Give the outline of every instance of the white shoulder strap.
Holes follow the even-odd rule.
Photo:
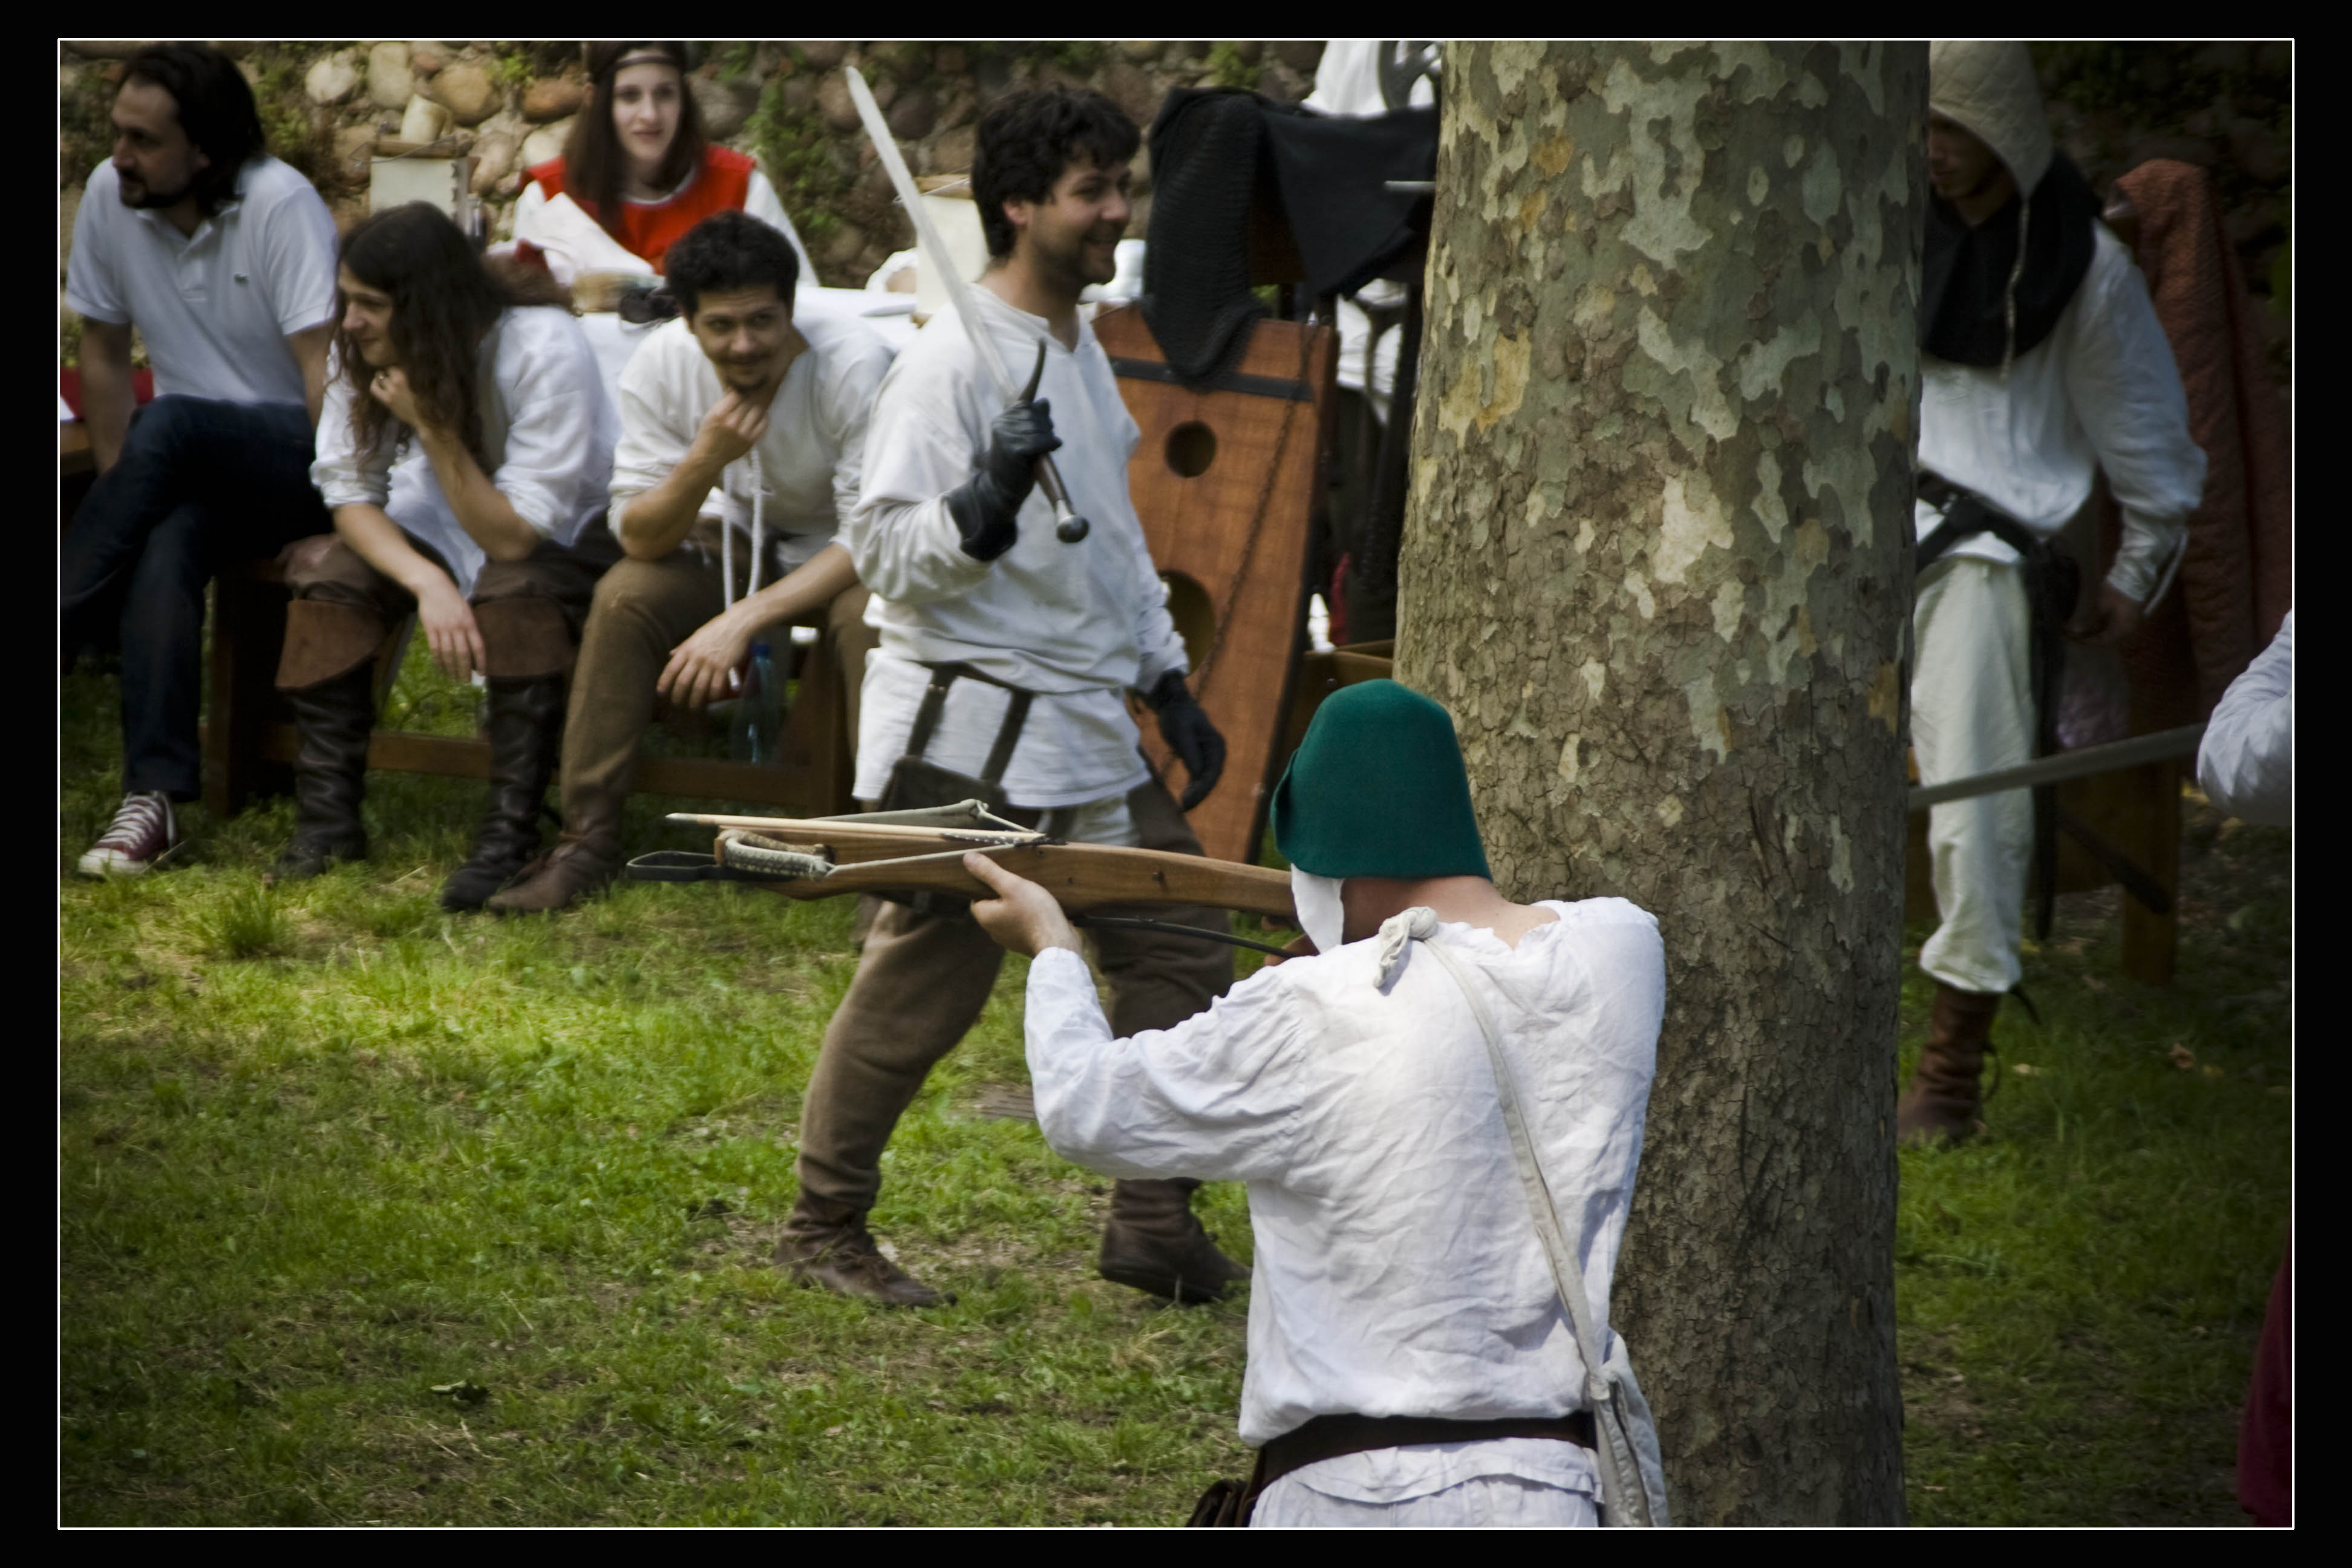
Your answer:
[[[1654,1522],[1647,1491],[1626,1426],[1622,1401],[1594,1327],[1581,1268],[1582,1237],[1569,1231],[1541,1171],[1496,1026],[1480,984],[1454,953],[1428,940],[1437,925],[1433,911],[1417,907],[1394,917],[1381,928],[1382,984],[1391,978],[1409,942],[1415,940],[1449,972],[1463,993],[1485,1038],[1516,1163],[1522,1179],[1535,1227],[1543,1245],[1586,1370],[1586,1401],[1594,1417],[1604,1525],[1647,1527]]]

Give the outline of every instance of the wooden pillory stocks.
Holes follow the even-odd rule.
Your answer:
[[[1209,857],[1244,863],[1255,861],[1292,699],[1306,608],[1309,525],[1320,498],[1321,455],[1329,438],[1336,408],[1336,334],[1328,327],[1273,320],[1258,321],[1236,366],[1199,393],[1178,383],[1138,310],[1126,307],[1097,315],[1092,323],[1141,434],[1129,469],[1130,494],[1155,563],[1170,587],[1170,609],[1192,662],[1191,689],[1228,742],[1223,780],[1188,817]],[[1149,712],[1133,703],[1148,753],[1180,795],[1182,776]]]

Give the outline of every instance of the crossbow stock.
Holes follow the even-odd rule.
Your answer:
[[[978,799],[950,806],[800,819],[673,813],[668,820],[719,829],[710,855],[666,850],[638,857],[627,865],[631,879],[658,881],[731,880],[748,882],[786,898],[810,900],[857,893],[939,892],[967,900],[992,899],[993,892],[963,868],[962,856],[974,850],[1047,890],[1074,917],[1113,906],[1182,903],[1245,911],[1297,923],[1287,873],[1180,853],[1067,842],[995,816]]]

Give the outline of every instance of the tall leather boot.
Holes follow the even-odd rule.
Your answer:
[[[477,910],[520,874],[536,855],[540,842],[539,818],[560,752],[565,704],[565,681],[561,674],[526,680],[490,679],[488,707],[488,727],[490,748],[490,797],[469,859],[453,874],[441,890],[441,907],[455,911]]]
[[[883,1255],[866,1225],[866,1214],[852,1207],[816,1197],[803,1191],[774,1249],[776,1264],[800,1283],[887,1306],[925,1307],[955,1301],[954,1295],[936,1290],[911,1277]]]
[[[567,801],[567,819],[555,848],[522,868],[510,884],[488,897],[483,907],[499,914],[551,912],[568,908],[580,899],[608,885],[621,868],[622,795],[582,795]]]
[[[1908,1089],[1898,1103],[1896,1121],[1897,1141],[1913,1143],[1958,1143],[1977,1131],[1982,1103],[1980,1082],[1984,1057],[1990,1048],[1990,1028],[2001,1003],[2001,994],[1972,994],[1937,981],[1929,1033]]]
[[[300,743],[293,764],[297,809],[295,836],[274,865],[271,878],[278,881],[305,880],[320,875],[336,861],[365,859],[369,848],[360,813],[375,706],[373,663],[365,659],[338,676],[283,693],[296,714]]]
[[[1119,1180],[1114,1184],[1110,1215],[1103,1237],[1097,1269],[1105,1279],[1182,1304],[1209,1302],[1221,1299],[1232,1284],[1249,1279],[1249,1270],[1223,1255],[1191,1210],[1191,1197],[1202,1184],[1191,1179]]]

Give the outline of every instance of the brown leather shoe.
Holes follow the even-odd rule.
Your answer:
[[[1223,1255],[1190,1209],[1191,1197],[1201,1183],[1182,1180],[1118,1181],[1097,1263],[1104,1279],[1181,1304],[1201,1304],[1223,1299],[1231,1285],[1249,1279],[1249,1270]]]
[[[1979,1129],[1982,1102],[1980,1081],[1984,1057],[1990,1048],[1990,1028],[2002,999],[2000,994],[1971,994],[1937,982],[1928,1039],[1922,1051],[1910,1087],[1898,1103],[1895,1130],[1899,1142],[1955,1144],[1970,1137]]]
[[[567,833],[555,849],[525,867],[510,886],[488,897],[481,906],[499,914],[553,912],[566,908],[612,882],[620,869],[618,852],[604,848],[597,842]]]
[[[883,1256],[859,1215],[839,1224],[828,1224],[804,1208],[796,1208],[777,1243],[774,1258],[779,1268],[802,1284],[821,1288],[835,1294],[895,1307],[924,1307],[954,1303],[954,1294],[938,1291],[917,1280]]]

